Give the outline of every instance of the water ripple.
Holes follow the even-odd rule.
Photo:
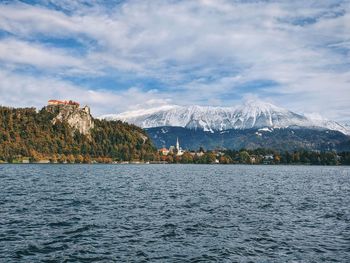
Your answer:
[[[0,262],[193,262],[350,262],[350,169],[346,167],[267,166],[161,165],[137,166],[133,165],[1,165],[0,170]]]

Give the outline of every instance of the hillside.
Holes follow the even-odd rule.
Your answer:
[[[93,160],[100,162],[142,160],[148,161],[154,159],[156,155],[156,150],[144,131],[136,126],[127,124],[120,121],[110,121],[93,119],[88,108],[79,109],[78,106],[54,106],[50,105],[37,112],[35,108],[18,108],[0,107],[0,160],[10,162],[28,158],[32,161],[47,160],[62,162],[89,162]]]
[[[179,138],[181,145],[184,149],[198,149],[202,147],[206,149],[216,149],[221,148],[238,150],[244,148],[249,149],[266,148],[285,151],[304,150],[331,151],[333,150],[340,151],[350,151],[350,137],[338,131],[326,130],[317,130],[298,128],[299,127],[292,128],[270,129],[243,129],[245,130],[233,129],[216,132],[211,132],[200,130],[188,129],[180,127],[156,127],[146,129],[148,134],[158,148],[165,146],[168,147],[175,144],[177,138]]]

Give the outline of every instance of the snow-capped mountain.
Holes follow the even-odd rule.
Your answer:
[[[120,120],[132,123],[143,128],[148,128],[166,126],[171,126],[182,127],[190,129],[201,129],[205,131],[220,131],[232,129],[271,128],[304,127],[316,129],[323,129],[336,130],[346,134],[350,134],[350,130],[336,122],[322,119],[313,119],[276,106],[272,104],[256,100],[250,100],[241,105],[234,107],[189,106],[165,106],[155,109],[131,111],[115,115],[105,115],[101,117],[110,120]]]

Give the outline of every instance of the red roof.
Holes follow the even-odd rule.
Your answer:
[[[49,99],[48,104],[52,104],[67,105],[75,105],[79,106],[80,104],[77,102],[75,102],[71,100],[68,101],[64,100],[66,101],[54,100],[50,100]]]

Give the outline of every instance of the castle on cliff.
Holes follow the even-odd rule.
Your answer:
[[[49,100],[48,103],[48,105],[73,105],[79,107],[80,105],[79,103],[71,100],[67,101],[67,100],[62,101],[60,100]]]
[[[45,108],[49,113],[56,114],[52,121],[53,125],[57,122],[61,122],[65,121],[73,128],[78,131],[82,134],[86,135],[90,135],[91,128],[94,128],[94,121],[92,116],[90,112],[90,107],[86,106],[82,108],[79,108],[80,104],[77,102],[71,100],[67,101],[67,100],[63,101],[59,100],[48,100],[48,104]]]

